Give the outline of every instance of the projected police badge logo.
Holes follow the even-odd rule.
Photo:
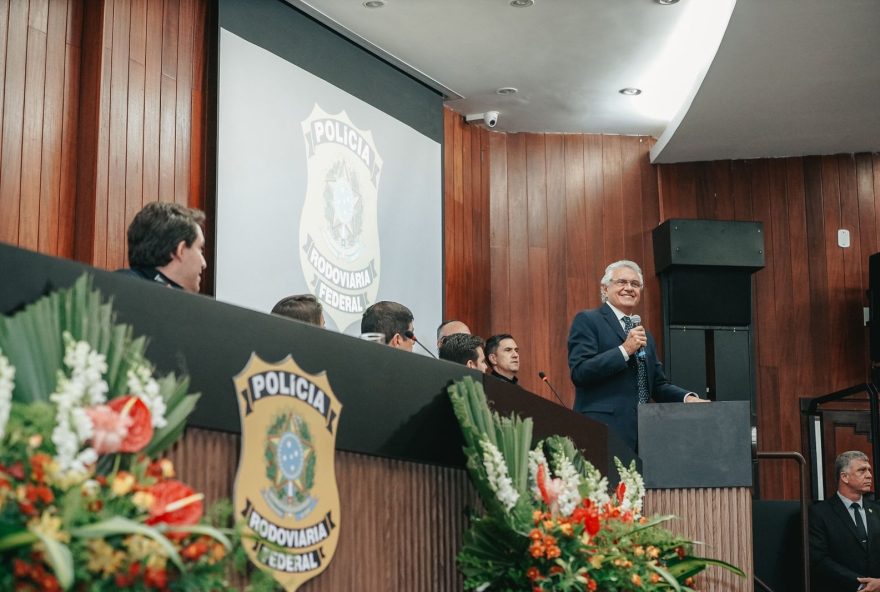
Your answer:
[[[252,562],[271,573],[277,582],[290,592],[324,571],[333,557],[338,542],[340,503],[335,476],[335,439],[341,406],[331,389],[326,374],[312,375],[304,372],[289,356],[277,364],[269,364],[253,353],[247,365],[233,380],[238,397],[242,431],[242,445],[234,497],[236,511],[244,523],[245,550]]]
[[[302,268],[313,292],[324,306],[324,311],[342,332],[354,322],[359,322],[365,309],[375,301],[379,286],[380,260],[378,229],[378,188],[383,161],[377,152],[371,132],[357,129],[344,111],[335,115],[326,114],[316,103],[310,116],[302,124],[308,159],[308,186],[301,217],[300,238]]]

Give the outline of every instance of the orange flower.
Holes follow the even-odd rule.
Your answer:
[[[543,536],[540,530],[536,528],[535,528],[531,530],[529,534],[529,538],[534,541],[539,541],[541,540]]]
[[[208,551],[208,545],[201,539],[200,539],[186,546],[181,552],[181,556],[188,560],[195,562]]]
[[[587,579],[586,587],[589,592],[594,592],[597,590],[598,586],[597,582],[594,580],[590,578]]]
[[[549,573],[552,575],[556,575],[564,572],[564,570],[561,566],[557,565],[555,565],[550,568]]]
[[[652,573],[650,578],[650,582],[653,584],[657,584],[660,580],[660,576],[656,573]]]
[[[542,577],[540,572],[536,566],[532,566],[527,570],[526,574],[530,581],[534,582]]]
[[[31,475],[32,480],[41,483],[45,482],[46,471],[46,467],[52,460],[50,456],[44,453],[36,453],[30,457]]]
[[[557,558],[561,556],[561,551],[559,547],[555,545],[547,547],[546,554],[547,559],[553,559]]]
[[[544,547],[539,544],[533,544],[530,548],[530,553],[534,559],[541,558],[544,554]]]
[[[642,584],[642,580],[639,574],[632,574],[631,579],[633,585],[637,586],[641,586]]]

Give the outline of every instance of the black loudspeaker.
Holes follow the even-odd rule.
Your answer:
[[[880,253],[875,253],[869,257],[869,305],[870,309],[869,320],[869,328],[870,358],[872,362],[880,362]]]
[[[671,267],[663,274],[663,286],[668,306],[668,324],[673,325],[746,326],[751,325],[751,270],[740,268],[714,267]]]
[[[764,267],[763,223],[751,221],[725,221],[690,219],[669,219],[653,230],[653,238],[655,271],[659,274],[671,267],[683,266],[734,267],[755,271]]]

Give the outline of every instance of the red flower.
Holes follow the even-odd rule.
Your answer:
[[[538,467],[536,478],[537,485],[545,504],[549,506],[550,504],[550,498],[546,486],[546,478],[544,466],[542,462]]]
[[[167,577],[167,573],[165,569],[153,568],[148,567],[145,571],[144,578],[144,582],[146,586],[158,589],[166,589],[168,579]]]
[[[148,491],[154,496],[155,501],[150,510],[150,515],[144,523],[151,525],[162,523],[173,525],[190,525],[198,523],[203,513],[202,495],[196,493],[186,485],[176,480],[166,480],[151,486]]]
[[[620,482],[616,489],[616,496],[618,503],[622,503],[626,492],[626,486],[624,482]]]
[[[141,451],[152,439],[153,433],[151,414],[148,408],[139,398],[129,395],[114,399],[108,403],[109,407],[118,413],[127,412],[128,416],[132,421],[128,429],[128,434],[121,443],[120,451],[129,453]]]
[[[20,481],[23,481],[25,477],[24,466],[22,462],[18,461],[9,467],[5,469],[5,472],[12,476],[14,478]]]

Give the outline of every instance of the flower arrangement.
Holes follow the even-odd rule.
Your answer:
[[[145,355],[146,341],[133,338],[131,326],[115,324],[115,313],[85,275],[70,288],[46,296],[13,316],[0,318],[0,590],[184,590],[225,589],[226,558],[233,545],[224,532],[205,523],[203,496],[175,478],[173,463],[157,456],[178,438],[199,395],[187,394],[188,380],[170,375],[157,379]]]
[[[481,385],[468,377],[449,387],[449,395],[464,437],[467,468],[486,510],[482,516],[473,515],[458,559],[467,590],[544,591],[593,591],[692,590],[693,576],[713,564],[744,576],[741,570],[725,562],[693,555],[693,543],[659,527],[673,516],[648,517],[641,515],[645,486],[633,463],[628,468],[615,458],[620,481],[611,496],[607,479],[579,453],[570,439],[556,436],[541,441],[532,449],[532,421],[515,416],[503,417],[490,411]]]

